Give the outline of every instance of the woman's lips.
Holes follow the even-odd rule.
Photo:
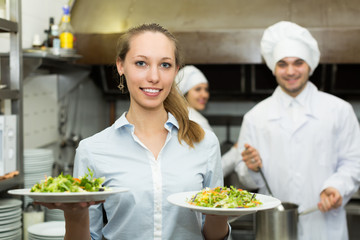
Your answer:
[[[146,94],[144,95],[151,96],[156,96],[160,94],[161,90],[161,89],[145,88],[139,88]]]
[[[205,100],[198,100],[198,103],[204,105],[208,102]]]

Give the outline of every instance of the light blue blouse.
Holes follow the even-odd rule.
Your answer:
[[[178,123],[172,114],[168,113],[168,120],[164,126],[169,132],[165,143],[156,161],[153,155],[134,133],[134,126],[127,121],[124,113],[113,125],[98,133],[81,141],[76,151],[74,171],[74,176],[83,176],[87,171],[87,166],[94,171],[94,177],[106,177],[104,185],[110,187],[126,187],[131,191],[114,195],[108,198],[105,203],[90,207],[90,229],[92,239],[101,239],[102,235],[107,239],[167,239],[171,240],[196,239],[203,239],[201,231],[203,220],[201,215],[190,210],[174,206],[167,201],[167,197],[174,193],[189,191],[197,191],[207,187],[223,186],[223,180],[219,142],[214,133],[206,130],[205,138],[192,149],[184,142],[180,144],[177,137],[178,131]],[[103,227],[103,221],[102,206],[106,212],[108,223]]]

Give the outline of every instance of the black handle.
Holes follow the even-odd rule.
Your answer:
[[[262,168],[258,168],[259,171],[261,175],[263,180],[265,183],[265,185],[270,195],[273,196],[272,191],[271,191],[266,179],[261,169]]]

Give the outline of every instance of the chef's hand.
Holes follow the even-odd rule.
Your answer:
[[[342,204],[342,196],[341,196],[339,191],[336,189],[332,187],[329,187],[327,188],[321,192],[320,197],[320,201],[318,204],[320,211],[325,212],[330,210],[335,209],[341,206]]]
[[[248,168],[254,171],[258,171],[262,166],[262,163],[261,158],[257,150],[250,145],[248,144],[244,144],[245,149],[241,154],[243,158],[242,160],[244,161]]]

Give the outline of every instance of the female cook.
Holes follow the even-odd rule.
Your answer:
[[[213,131],[207,119],[199,112],[204,110],[209,99],[209,86],[208,81],[204,75],[199,69],[192,65],[187,65],[180,70],[176,78],[176,80],[179,89],[186,99],[189,105],[188,107],[189,115],[190,120],[194,121],[204,128]]]

